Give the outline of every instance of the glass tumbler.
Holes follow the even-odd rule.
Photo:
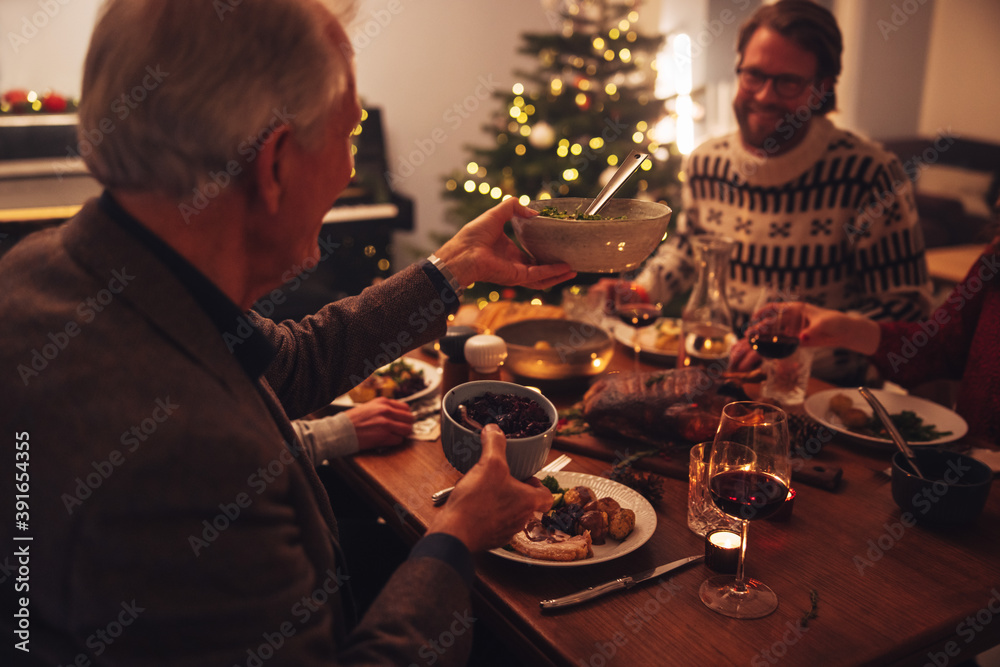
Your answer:
[[[687,520],[689,529],[703,537],[710,531],[720,528],[728,528],[735,531],[739,531],[739,522],[725,514],[717,507],[710,497],[708,487],[708,464],[712,445],[712,441],[708,441],[693,446],[690,451],[689,466],[689,480]]]

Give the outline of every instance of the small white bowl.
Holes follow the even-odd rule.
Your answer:
[[[602,220],[570,220],[537,216],[529,218],[513,216],[512,223],[515,236],[524,250],[540,263],[567,263],[575,271],[583,273],[618,273],[636,268],[654,251],[665,236],[672,210],[662,203],[641,200],[611,198],[601,210]],[[536,211],[550,206],[566,212],[584,211],[592,200],[584,198],[555,198],[557,199],[529,201],[528,207]]]
[[[525,438],[507,438],[506,456],[511,475],[520,480],[526,480],[543,467],[554,437],[558,416],[555,406],[539,392],[514,383],[490,380],[468,382],[457,386],[446,393],[442,400],[441,417],[441,438],[444,454],[451,465],[464,474],[479,460],[482,448],[479,434],[458,423],[452,415],[457,414],[458,406],[468,400],[489,393],[514,395],[529,398],[542,407],[551,419],[551,425],[543,433]]]

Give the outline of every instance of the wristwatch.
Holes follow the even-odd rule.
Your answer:
[[[433,254],[428,257],[428,261],[441,273],[457,296],[461,296],[466,286],[460,285],[457,279],[451,271],[440,258]]]

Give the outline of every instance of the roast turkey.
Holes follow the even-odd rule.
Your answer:
[[[630,438],[657,445],[697,443],[713,439],[723,409],[727,403],[748,398],[738,383],[732,380],[750,378],[733,374],[715,375],[699,367],[637,373],[615,373],[599,378],[589,389],[583,397],[583,415],[594,434]]]

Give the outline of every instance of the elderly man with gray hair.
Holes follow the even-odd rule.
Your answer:
[[[566,265],[533,266],[503,233],[503,223],[522,208],[511,198],[471,222],[429,258],[350,298],[332,303],[300,322],[273,323],[251,312],[253,302],[281,286],[290,269],[316,259],[321,218],[352,177],[351,135],[361,115],[343,12],[317,0],[110,0],[101,11],[87,56],[80,113],[80,153],[106,190],[65,225],[27,237],[0,260],[0,348],[6,371],[0,378],[3,431],[17,438],[17,459],[25,474],[2,476],[4,497],[30,496],[30,531],[16,533],[8,522],[1,532],[6,542],[30,548],[30,639],[19,645],[18,659],[46,664],[210,665],[293,664],[462,664],[470,649],[472,553],[501,545],[552,499],[547,490],[510,477],[503,434],[493,426],[485,429],[483,454],[361,620],[353,622],[337,524],[313,463],[326,457],[322,442],[298,440],[290,422],[332,401],[388,346],[409,351],[442,335],[463,286],[479,280],[544,288],[573,276]],[[10,641],[20,622],[8,614],[2,622]]]

